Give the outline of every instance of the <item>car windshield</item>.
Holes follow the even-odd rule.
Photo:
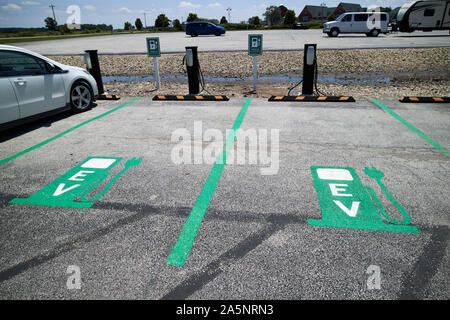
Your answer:
[[[346,14],[345,13],[341,14],[337,19],[336,17],[336,21],[341,21]]]

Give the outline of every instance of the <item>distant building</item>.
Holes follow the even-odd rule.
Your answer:
[[[341,2],[336,8],[333,13],[337,17],[343,13],[350,12],[362,12],[363,10],[360,4],[345,3]]]
[[[343,13],[348,12],[362,12],[363,8],[359,4],[347,3],[342,2],[336,7],[316,6],[310,5],[306,5],[298,17],[299,21],[302,22],[319,21],[323,22],[328,20],[328,16],[333,14],[337,17]]]
[[[280,5],[279,8],[281,12],[281,16],[284,17],[285,17],[286,13],[288,9],[288,8],[283,5]]]
[[[333,13],[336,9],[335,7],[331,8],[323,6],[320,6],[306,5],[298,17],[298,20],[301,22],[320,21],[325,21],[327,20],[329,15]]]

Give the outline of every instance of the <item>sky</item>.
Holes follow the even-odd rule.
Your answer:
[[[336,6],[342,1],[328,0],[282,0],[278,2],[271,0],[188,0],[184,1],[176,0],[155,1],[129,0],[84,0],[80,1],[70,0],[0,0],[0,27],[45,27],[44,18],[53,16],[50,6],[53,3],[57,22],[60,26],[69,20],[70,24],[79,7],[79,17],[82,24],[103,24],[111,25],[115,28],[123,28],[124,22],[128,21],[134,24],[136,18],[140,18],[145,25],[145,19],[147,26],[152,26],[158,14],[163,13],[171,20],[178,19],[184,22],[190,12],[196,13],[200,17],[219,20],[223,15],[228,19],[227,8],[231,8],[230,14],[232,23],[246,21],[251,17],[257,15],[261,17],[268,6],[282,4],[289,9],[293,9],[297,15],[301,12],[305,5],[319,5],[323,3],[330,7]],[[403,4],[408,0],[347,0],[343,2],[360,3],[364,8],[373,5],[397,7]],[[68,9],[76,9],[68,12]]]

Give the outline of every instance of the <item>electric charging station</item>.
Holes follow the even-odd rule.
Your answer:
[[[121,98],[117,95],[112,94],[105,92],[102,80],[102,78],[98,56],[98,50],[85,50],[85,54],[84,57],[88,72],[93,76],[96,81],[99,93],[96,100],[118,100]]]
[[[317,44],[305,44],[304,59],[303,78],[302,95],[314,95],[314,81],[316,77],[317,57],[316,53],[317,49]]]
[[[201,91],[205,90],[204,85],[205,85],[203,76],[201,70],[200,64],[198,58],[198,46],[190,46],[186,48],[186,54],[183,60],[183,65],[185,62],[188,77],[189,95],[157,95],[153,97],[152,101],[229,101],[229,98],[227,96],[219,95],[200,95]]]
[[[199,70],[198,51],[196,45],[191,47],[186,47],[186,66],[188,77],[189,94],[194,95],[199,94],[200,90],[200,82],[201,82]]]
[[[287,96],[271,96],[268,101],[305,102],[313,102],[317,101],[324,102],[355,102],[354,98],[350,96],[328,96],[324,95],[318,90],[317,85],[318,66],[317,61],[317,44],[305,44],[304,48],[303,71],[303,77],[301,81],[291,88],[290,88]],[[302,95],[291,96],[289,92],[301,84],[302,84]]]

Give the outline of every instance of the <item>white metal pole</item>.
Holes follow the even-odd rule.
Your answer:
[[[159,72],[158,57],[154,57],[154,65],[156,81],[157,90],[161,89],[160,88],[160,77]]]
[[[257,56],[253,56],[253,91],[256,92],[257,78]]]

